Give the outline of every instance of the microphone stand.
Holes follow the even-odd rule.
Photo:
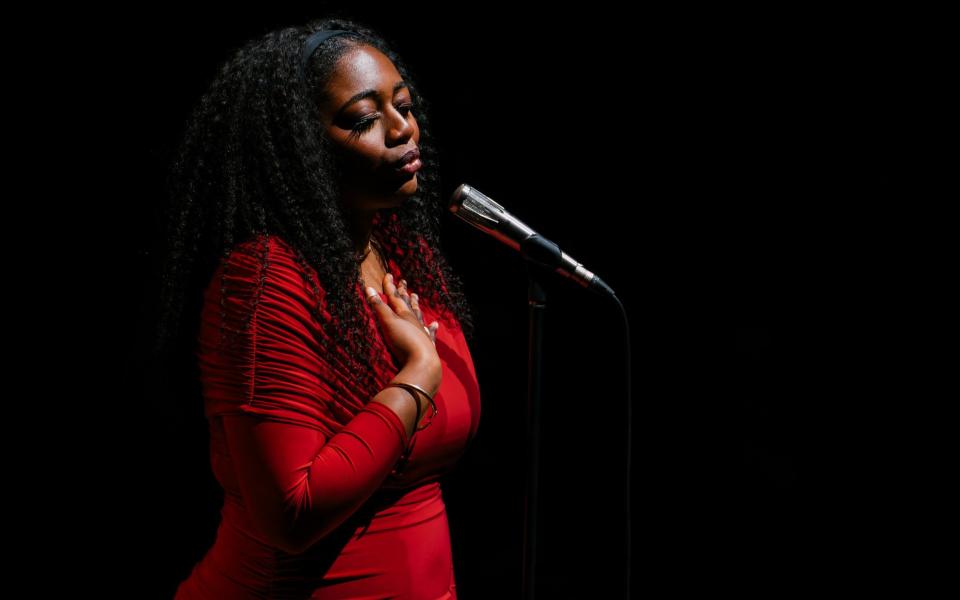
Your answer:
[[[535,600],[535,572],[537,553],[537,528],[538,518],[540,440],[542,349],[543,325],[546,307],[546,294],[540,279],[542,267],[527,259],[529,320],[528,343],[528,391],[526,425],[526,459],[524,514],[524,524],[522,586],[524,600]]]
[[[598,277],[560,250],[556,244],[544,238],[511,215],[500,205],[471,186],[462,184],[454,191],[449,209],[461,219],[521,253],[525,259],[528,277],[529,330],[526,456],[522,587],[524,600],[535,600],[535,572],[537,553],[537,525],[538,517],[542,350],[543,324],[546,307],[546,293],[540,279],[557,273],[566,276],[594,292],[616,298],[614,291]],[[629,482],[626,495],[628,523],[627,556],[630,557],[629,526]],[[629,473],[629,422],[628,418],[628,469]],[[630,587],[628,567],[627,572],[627,591]]]

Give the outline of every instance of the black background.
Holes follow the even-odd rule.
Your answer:
[[[918,465],[909,462],[905,440],[915,433],[900,409],[924,394],[919,370],[926,314],[912,310],[927,276],[916,260],[918,244],[940,244],[904,206],[922,197],[906,185],[917,158],[905,141],[914,125],[901,108],[913,90],[896,15],[637,9],[626,19],[613,4],[526,16],[487,3],[435,13],[420,5],[348,12],[382,30],[408,60],[435,109],[445,196],[464,181],[483,191],[607,281],[627,308],[632,344],[634,595],[657,589],[778,593],[837,580],[890,586],[905,576],[889,566],[908,530],[899,504]],[[74,343],[64,387],[92,399],[74,407],[83,421],[75,484],[84,532],[73,555],[83,562],[89,540],[110,540],[91,572],[99,587],[142,598],[168,598],[212,542],[221,503],[208,463],[206,428],[198,398],[172,395],[180,382],[155,381],[147,361],[155,297],[156,217],[162,198],[161,179],[190,108],[232,49],[264,31],[323,15],[322,2],[305,11],[203,14],[171,11],[122,16],[121,27],[93,19],[58,65],[75,75],[57,91],[79,118],[71,164],[93,188],[64,209],[69,285],[85,318],[69,330]],[[626,411],[622,317],[614,304],[561,279],[549,279],[545,331],[539,589],[543,597],[621,597]],[[484,405],[478,436],[459,467],[444,480],[459,593],[463,599],[520,597],[527,342],[526,270],[516,254],[452,217],[444,222],[444,248],[477,308],[477,336],[471,347]]]

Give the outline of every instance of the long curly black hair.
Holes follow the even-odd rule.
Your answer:
[[[296,251],[300,265],[314,268],[325,293],[325,316],[314,306],[315,316],[328,333],[323,341],[345,347],[354,375],[369,384],[377,353],[364,311],[360,265],[339,197],[337,160],[331,142],[320,125],[318,99],[339,58],[362,43],[374,47],[389,57],[408,86],[420,130],[419,146],[423,165],[418,174],[418,192],[398,208],[380,209],[371,240],[384,257],[391,257],[419,295],[440,312],[446,325],[453,314],[469,340],[473,333],[472,311],[461,283],[440,252],[439,225],[444,206],[440,197],[437,147],[430,133],[429,106],[417,88],[415,77],[380,33],[350,18],[328,18],[270,32],[246,43],[224,63],[190,115],[178,149],[169,166],[166,182],[169,204],[163,217],[165,225],[158,322],[154,357],[163,360],[174,345],[188,343],[191,348],[199,326],[200,297],[220,261],[227,258],[236,244],[254,238],[278,235]],[[316,30],[348,29],[364,36],[342,35],[328,39],[311,57],[304,81],[298,73],[303,41]],[[319,292],[311,282],[316,300]]]

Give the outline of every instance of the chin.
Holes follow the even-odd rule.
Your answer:
[[[418,190],[418,183],[416,175],[414,173],[413,177],[403,183],[391,193],[392,198],[390,199],[394,202],[401,202],[416,194]]]

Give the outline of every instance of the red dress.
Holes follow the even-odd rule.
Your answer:
[[[438,479],[452,468],[476,433],[480,415],[480,395],[473,362],[461,328],[440,324],[435,344],[443,365],[442,382],[435,399],[439,412],[430,426],[408,438],[398,415],[383,404],[368,401],[377,390],[360,390],[347,376],[341,358],[322,351],[319,342],[325,336],[308,307],[314,302],[306,278],[311,278],[324,298],[315,270],[298,265],[293,249],[280,237],[270,236],[238,243],[228,259],[222,260],[205,292],[197,350],[205,409],[210,429],[210,457],[213,472],[225,495],[215,542],[178,588],[175,599],[308,598],[318,600],[391,598],[425,600],[456,599],[456,590],[447,517]],[[222,307],[228,331],[249,316],[251,326],[234,341],[219,349]],[[386,347],[382,347],[387,366],[375,370],[380,390],[400,369]],[[440,316],[421,300],[426,324]],[[371,326],[382,339],[373,311],[364,303]],[[410,442],[413,447],[406,461],[398,461]],[[221,308],[220,277],[224,274],[225,291]],[[390,260],[390,271],[398,278],[397,264]]]

